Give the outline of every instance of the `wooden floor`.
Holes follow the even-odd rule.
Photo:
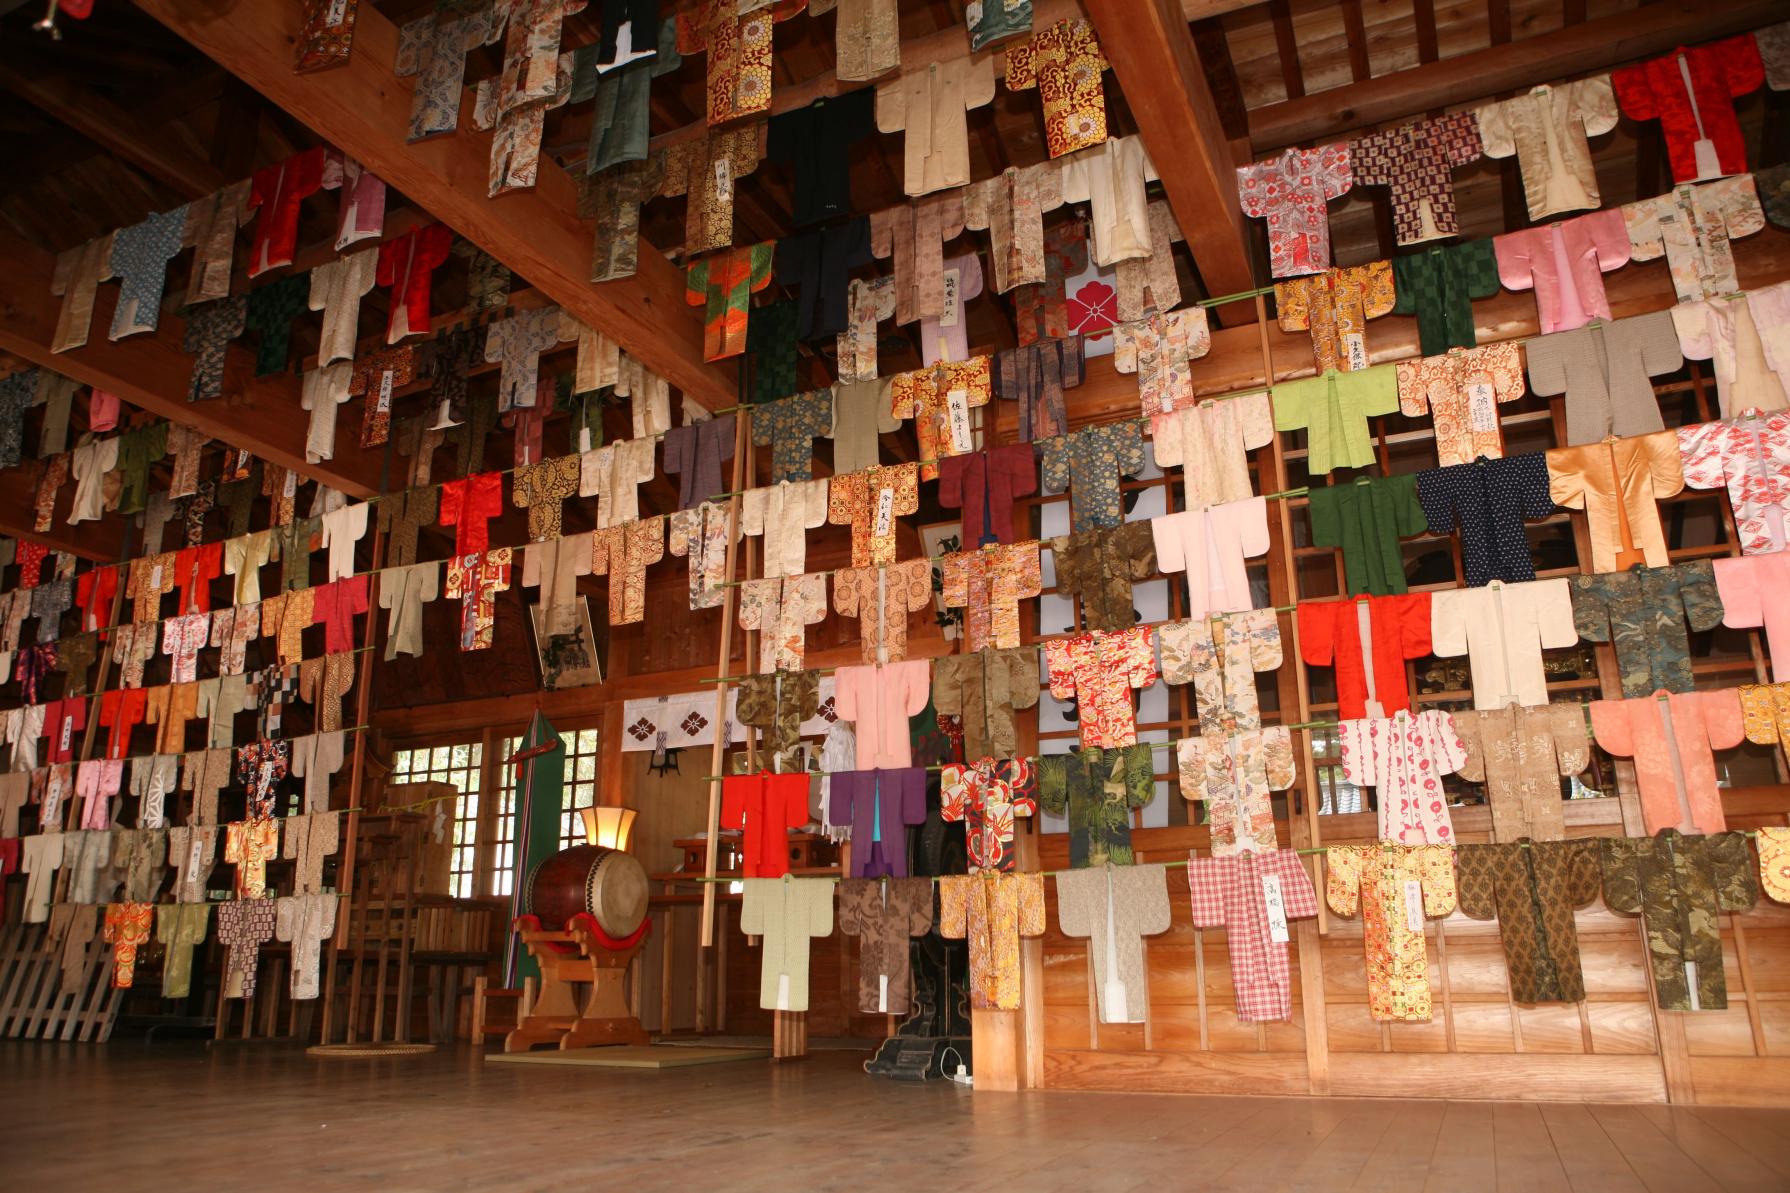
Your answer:
[[[330,1191],[373,1188],[385,1193],[457,1190],[676,1189],[681,1193],[932,1188],[1030,1193],[1052,1190],[1320,1190],[1653,1193],[1790,1189],[1790,1111],[1454,1102],[1262,1099],[1056,1093],[974,1095],[953,1085],[908,1086],[870,1079],[851,1053],[821,1053],[797,1064],[745,1063],[650,1073],[485,1064],[467,1050],[399,1060],[315,1060],[286,1047],[119,1042],[106,1046],[0,1044],[0,1187],[15,1189]]]

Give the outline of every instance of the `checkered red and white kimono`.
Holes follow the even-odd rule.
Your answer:
[[[1316,916],[1317,898],[1309,876],[1295,851],[1279,850],[1267,853],[1190,859],[1188,870],[1194,927],[1201,928],[1221,927],[1226,929],[1238,1020],[1245,1022],[1282,1021],[1291,1018],[1291,994],[1287,942],[1272,939],[1267,900],[1268,878],[1276,884],[1286,920]]]

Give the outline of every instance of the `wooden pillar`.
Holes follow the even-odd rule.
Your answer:
[[[709,774],[717,777],[711,779],[706,819],[706,847],[699,947],[705,949],[714,947],[714,924],[716,904],[717,840],[719,824],[722,766],[726,747],[728,683],[717,682],[716,687],[716,706],[713,718],[716,734],[712,748]],[[731,495],[728,500],[724,571],[728,581],[733,581],[738,561],[738,535],[742,493],[750,467],[749,409],[742,408],[736,414],[734,459]],[[726,587],[721,605],[722,619],[716,676],[717,680],[727,674],[732,648],[732,633],[735,616],[736,588]]]

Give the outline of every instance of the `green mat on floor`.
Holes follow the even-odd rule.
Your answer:
[[[546,1050],[523,1053],[487,1053],[484,1061],[494,1063],[561,1065],[648,1069],[659,1069],[764,1059],[772,1055],[769,1048],[654,1046],[624,1045],[574,1050]]]

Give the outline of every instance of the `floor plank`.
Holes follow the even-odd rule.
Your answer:
[[[1583,1193],[1646,1193],[1646,1187],[1587,1107],[1575,1104],[1543,1103],[1538,1108],[1560,1163],[1568,1178],[1571,1188]]]
[[[1613,1145],[1620,1151],[1632,1170],[1651,1193],[1699,1193],[1719,1191],[1720,1187],[1701,1166],[1677,1146],[1633,1105],[1595,1105],[1591,1111]]]
[[[99,1187],[154,1193],[243,1188],[250,1169],[256,1193],[332,1193],[378,1188],[383,1193],[507,1193],[519,1187],[679,1191],[697,1184],[734,1193],[951,1188],[989,1193],[1176,1189],[1396,1193],[1572,1190],[1576,1193],[1689,1193],[1790,1188],[1790,1111],[1359,1099],[1300,1099],[1054,1092],[982,1095],[949,1083],[907,1085],[867,1078],[855,1053],[820,1053],[799,1064],[740,1063],[658,1072],[486,1065],[467,1048],[402,1059],[320,1061],[284,1046],[119,1042],[106,1046],[0,1043],[0,1189]]]

